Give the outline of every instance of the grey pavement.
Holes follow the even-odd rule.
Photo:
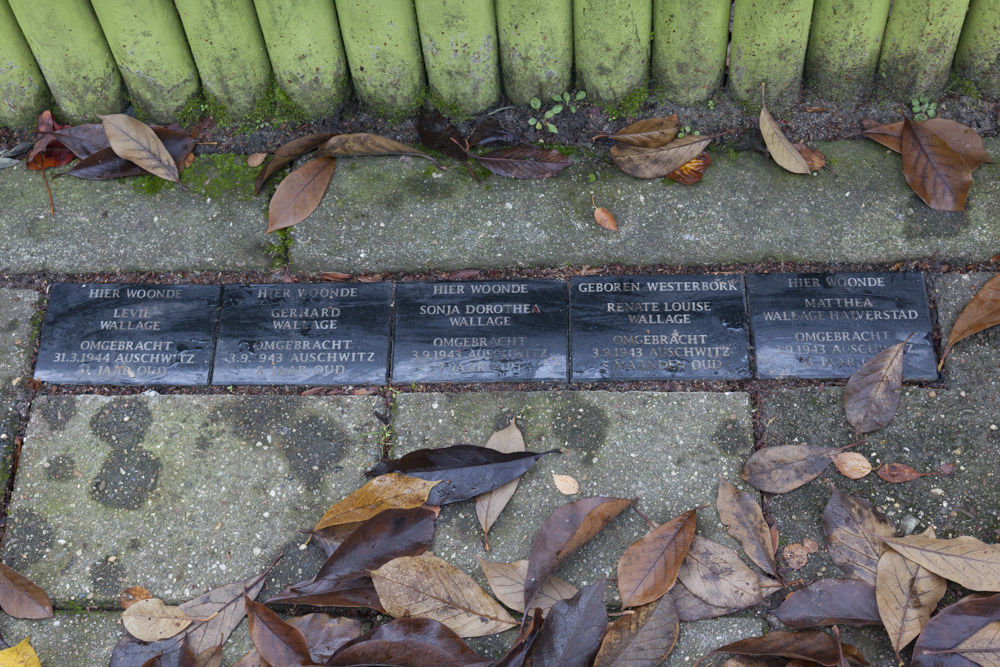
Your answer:
[[[903,177],[900,157],[871,141],[818,142],[831,167],[812,176],[791,175],[758,153],[713,149],[713,163],[702,182],[694,186],[628,177],[611,164],[607,151],[573,150],[573,165],[555,177],[536,182],[490,177],[476,183],[457,162],[449,160],[443,173],[421,158],[342,158],[326,195],[315,213],[292,231],[291,266],[304,271],[379,272],[606,264],[710,265],[767,261],[888,263],[931,256],[959,263],[983,261],[997,253],[1000,236],[1000,164],[979,167],[965,213],[932,212],[909,190]],[[0,212],[0,268],[11,272],[62,271],[266,270],[272,263],[274,235],[265,235],[268,189],[255,199],[249,187],[255,173],[239,155],[199,156],[182,177],[188,192],[169,184],[149,195],[149,181],[80,181],[67,176],[53,180],[57,217],[48,216],[48,203],[40,176],[17,166],[0,175],[0,200],[8,203]],[[619,232],[606,232],[594,223],[591,196],[617,216]],[[985,139],[987,150],[1000,156],[1000,139]]]
[[[40,315],[36,309],[38,294],[32,290],[0,289],[0,488],[7,488],[21,415],[21,409],[26,403],[24,396],[25,381],[31,376],[30,364],[36,330],[34,324],[40,321]]]
[[[974,388],[990,387],[993,393],[1000,393],[1000,328],[994,327],[978,333],[958,343],[949,354],[944,367],[944,378],[950,385]],[[938,276],[932,283],[931,291],[937,305],[938,317],[942,338],[942,349],[958,316],[972,298],[986,282],[996,274],[987,272],[977,272],[965,274],[948,273]]]
[[[311,576],[325,559],[317,548],[307,548],[299,529],[312,527],[328,506],[365,482],[361,475],[378,457],[374,410],[380,402],[376,397],[331,398],[194,396],[59,396],[37,398],[23,447],[3,545],[2,560],[42,586],[58,606],[113,606],[120,590],[139,584],[170,603],[180,602],[213,587],[249,577],[263,570],[280,552],[286,554],[269,579],[277,588]]]

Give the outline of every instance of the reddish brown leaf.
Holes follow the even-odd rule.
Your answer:
[[[531,604],[545,580],[549,577],[558,565],[605,527],[633,502],[627,499],[608,497],[592,497],[566,504],[554,511],[545,521],[535,536],[528,557],[529,564],[525,584],[525,609],[532,609]]]
[[[319,275],[320,280],[331,281],[346,281],[351,278],[351,274],[339,272],[324,272]]]
[[[644,148],[654,148],[666,145],[676,137],[678,130],[678,117],[676,113],[668,117],[644,119],[631,124],[611,135],[599,134],[593,137],[594,140],[601,138],[609,138],[628,145]]]
[[[707,153],[703,152],[693,158],[677,169],[667,174],[666,177],[685,185],[691,185],[700,181],[705,171],[712,163],[711,156]]]
[[[127,609],[131,605],[139,601],[152,598],[153,596],[148,590],[140,586],[133,586],[126,589],[119,595],[118,600],[119,604],[123,609]]]
[[[102,124],[95,123],[71,127],[67,126],[51,133],[63,146],[69,150],[79,159],[85,159],[94,153],[110,146]]]
[[[440,112],[423,106],[417,115],[416,130],[421,143],[426,147],[440,151],[451,157],[465,162],[467,152],[463,146],[464,141],[457,128],[446,119]]]
[[[45,110],[38,117],[38,133],[39,137],[26,159],[28,170],[39,170],[62,166],[73,160],[75,156],[52,133],[57,130],[66,129],[71,126],[60,124],[54,121],[50,110]]]
[[[258,174],[255,180],[254,194],[258,194],[266,181],[281,168],[290,163],[300,156],[314,149],[336,135],[330,133],[321,133],[302,136],[283,145],[276,150],[274,156]]]
[[[609,627],[594,662],[594,667],[653,667],[661,664],[672,651],[679,635],[679,619],[671,596],[664,596],[658,600],[638,608],[634,614],[622,616]]]
[[[629,546],[618,562],[618,588],[623,607],[636,607],[655,601],[667,593],[674,584],[679,570],[694,537],[697,515],[697,510],[693,509],[649,531],[645,537]]]
[[[844,406],[847,419],[860,435],[885,427],[890,423],[898,408],[903,375],[903,358],[907,340],[887,348],[869,359],[856,371],[850,377],[843,393]]]
[[[925,127],[904,119],[901,140],[904,176],[913,191],[932,209],[946,211],[964,211],[968,192],[972,183],[972,171],[958,153],[941,138]]]
[[[740,477],[759,490],[769,493],[779,494],[791,491],[818,477],[830,463],[834,454],[842,450],[825,448],[809,445],[785,445],[787,446],[765,447],[756,451],[747,461]]]
[[[432,157],[423,152],[391,139],[368,133],[349,134],[335,135],[320,146],[317,151],[317,156],[327,156],[331,157],[354,156],[404,155],[423,158],[429,160],[442,169],[444,168]]]
[[[468,280],[472,280],[476,278],[480,275],[481,271],[477,269],[465,269],[452,272],[453,273],[448,274],[447,279],[459,281]]]
[[[841,452],[833,456],[833,461],[839,472],[847,478],[855,480],[860,479],[868,475],[873,469],[868,459],[861,454],[856,452]]]
[[[284,667],[307,667],[315,664],[311,657],[302,632],[288,624],[265,606],[246,597],[244,598],[249,624],[249,633],[255,647],[265,661],[273,665],[280,665]]]
[[[802,590],[791,593],[773,613],[786,625],[798,629],[816,626],[837,624],[848,625],[882,625],[876,598],[876,590],[874,585],[857,579],[826,579],[815,582]]]
[[[782,551],[782,556],[787,566],[791,569],[797,570],[803,568],[808,562],[808,556],[818,551],[818,543],[808,538],[804,538],[801,544],[797,543],[793,543],[786,545]]]
[[[731,643],[712,651],[712,653],[732,653],[740,655],[763,656],[779,656],[791,659],[799,659],[815,662],[828,667],[837,665],[840,657],[839,642],[829,634],[819,631],[786,632],[782,631],[773,631],[763,636],[750,638]],[[853,646],[845,645],[844,649],[852,649],[852,654],[858,654]]]
[[[51,600],[43,590],[26,577],[16,572],[4,564],[0,562],[0,606],[8,614],[16,618],[37,619],[49,618],[53,616]]]
[[[499,149],[483,155],[469,155],[483,166],[493,173],[501,176],[519,179],[538,179],[551,177],[570,165],[572,160],[555,149],[548,149],[532,146],[517,146],[509,148]]]
[[[973,170],[982,164],[992,162],[978,133],[972,128],[953,120],[941,118],[935,118],[916,123],[937,135],[961,156],[964,162]],[[901,152],[902,121],[886,125],[873,125],[864,129],[863,134],[897,153]]]
[[[603,228],[612,231],[618,231],[617,223],[613,215],[608,209],[601,207],[597,207],[593,194],[592,197],[592,204],[594,207],[594,217],[596,222]]]
[[[396,652],[390,644],[401,646],[412,645],[418,648],[422,645],[432,646],[441,651],[451,660],[460,665],[473,666],[482,666],[489,663],[487,659],[473,651],[457,634],[441,623],[432,619],[415,617],[398,619],[376,626],[363,635],[348,642],[336,653],[337,661],[329,664],[355,664],[346,662],[350,656],[359,658],[370,650],[361,648],[366,644],[377,642],[384,642],[379,649],[389,656]],[[410,664],[393,662],[388,664]]]
[[[811,171],[816,171],[822,168],[827,164],[823,153],[802,143],[796,143],[794,146],[805,160]]]
[[[953,346],[962,340],[974,334],[996,325],[1000,324],[1000,273],[990,279],[977,293],[964,308],[957,319],[949,335],[939,366],[939,370],[943,366],[945,359]]]
[[[316,157],[289,174],[278,187],[270,202],[267,233],[293,226],[304,220],[317,208],[325,193],[336,167],[336,160],[331,157]]]
[[[902,483],[909,482],[924,476],[933,476],[943,474],[938,472],[922,473],[918,472],[910,466],[899,463],[890,463],[879,468],[877,472],[878,476],[885,481],[891,483]]]

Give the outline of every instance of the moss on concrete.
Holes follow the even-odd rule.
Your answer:
[[[258,172],[257,168],[249,167],[242,156],[227,154],[199,155],[189,168],[181,172],[181,183],[191,190],[215,199],[230,198],[234,197],[246,201],[253,200],[254,181]]]
[[[616,120],[620,118],[632,118],[636,117],[649,97],[649,90],[647,86],[642,86],[633,90],[622,98],[620,101],[604,105],[604,110],[612,120]]]

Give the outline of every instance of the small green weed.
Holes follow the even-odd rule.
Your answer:
[[[911,108],[914,115],[914,120],[918,121],[922,121],[936,117],[937,103],[929,97],[925,95],[921,95],[911,100]]]
[[[528,118],[528,125],[538,130],[546,129],[552,134],[558,133],[558,129],[551,119],[563,111],[564,107],[568,107],[570,113],[576,113],[577,108],[575,103],[583,100],[586,96],[586,91],[577,91],[574,96],[567,92],[552,95],[555,104],[545,111],[540,119],[534,117]],[[529,103],[532,109],[540,111],[542,107],[542,101],[536,97],[532,97]]]
[[[676,136],[677,138],[681,138],[689,134],[696,136],[700,136],[700,130],[696,130],[692,131],[691,125],[685,125],[681,127]]]
[[[707,102],[707,106],[709,110],[714,111],[716,104],[715,100],[710,98]]]

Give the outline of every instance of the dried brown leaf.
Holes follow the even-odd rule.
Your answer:
[[[885,548],[881,538],[891,538],[895,533],[894,527],[869,501],[847,495],[835,488],[823,512],[823,527],[827,548],[832,560],[848,575],[876,585],[876,570],[878,562]]]
[[[618,562],[618,588],[623,607],[635,607],[650,603],[666,594],[674,584],[694,537],[697,510],[693,509],[653,529],[640,540],[629,546]]]
[[[793,543],[785,546],[782,552],[782,557],[786,564],[790,569],[797,570],[803,568],[807,564],[809,555],[817,552],[818,548],[818,543],[806,537],[801,544],[797,543]]]
[[[578,481],[574,477],[567,475],[561,475],[553,473],[552,472],[553,482],[559,492],[565,495],[573,495],[578,494],[580,490]]]
[[[247,166],[254,168],[258,167],[263,163],[267,156],[267,153],[261,153],[259,152],[250,154],[247,158]]]
[[[772,580],[763,579],[766,583],[766,590],[762,590],[762,578],[742,561],[734,550],[696,534],[678,573],[678,578],[691,593],[714,606],[741,609],[763,602],[764,597],[782,586]]]
[[[959,122],[942,118],[933,118],[915,124],[928,129],[942,139],[961,156],[964,162],[973,170],[982,164],[993,162],[986,151],[981,137],[975,130]],[[864,130],[863,134],[897,153],[901,153],[901,141],[903,120],[895,123],[870,127]]]
[[[110,146],[116,155],[137,165],[144,170],[165,180],[179,182],[177,164],[163,143],[149,126],[125,114],[100,115]]]
[[[825,625],[882,625],[876,599],[876,589],[874,585],[857,579],[849,579],[826,579],[817,581],[804,588],[790,594],[773,613],[785,624],[796,629]]]
[[[16,618],[35,619],[43,619],[52,617],[53,613],[51,601],[46,593],[29,579],[0,562],[0,607],[9,615]]]
[[[869,474],[873,469],[867,458],[862,454],[855,452],[840,452],[833,456],[833,460],[834,464],[840,473],[846,477],[853,480],[861,479]]]
[[[157,598],[149,598],[132,603],[121,615],[122,621],[127,631],[137,639],[147,642],[151,642],[175,636],[191,624],[193,620],[183,611],[175,606],[168,606],[161,600]]]
[[[140,586],[133,586],[122,591],[118,598],[118,603],[123,609],[127,609],[131,605],[138,601],[154,597],[148,590]]]
[[[897,463],[890,463],[879,468],[877,473],[880,478],[889,483],[905,483],[919,478],[925,476],[933,476],[943,474],[941,473],[920,473],[908,465]]]
[[[508,607],[520,613],[524,613],[524,585],[528,567],[528,560],[520,560],[513,563],[502,563],[480,560],[480,564],[491,590],[498,600]],[[535,596],[534,607],[540,608],[544,614],[557,602],[571,598],[579,591],[576,587],[554,576],[550,576],[545,581]]]
[[[594,212],[594,216],[595,220],[601,227],[610,231],[617,231],[618,229],[617,223],[615,217],[608,209],[601,207],[595,207]]]
[[[878,561],[876,592],[879,613],[897,656],[902,649],[918,636],[930,618],[933,611],[946,592],[947,585],[945,579],[889,549],[884,552]],[[934,537],[933,529],[929,528],[923,535],[930,538]]]
[[[924,627],[914,647],[911,665],[915,667],[971,667],[975,662],[974,655],[964,656],[955,650],[966,639],[993,623],[1000,622],[1000,595],[985,596],[967,596],[958,602],[945,607],[931,618]]]
[[[557,602],[550,611],[536,640],[528,650],[523,664],[532,667],[590,667],[599,649],[607,628],[607,612],[604,601],[606,579],[602,577],[595,583],[582,589],[570,600]]]
[[[551,177],[570,165],[571,160],[557,150],[531,146],[517,146],[495,150],[483,155],[469,154],[473,159],[493,173],[501,176],[519,179],[538,179]]]
[[[761,508],[751,494],[741,491],[728,482],[720,481],[717,496],[717,509],[721,520],[729,532],[740,544],[750,559],[764,571],[774,577],[778,577],[777,566],[772,545],[770,529],[764,519]]]
[[[699,155],[715,137],[707,136],[687,135],[662,146],[650,148],[643,148],[620,143],[613,146],[610,152],[613,161],[622,171],[635,177],[647,179],[664,177]]]
[[[734,653],[744,655],[767,656],[778,656],[815,662],[828,667],[836,666],[840,659],[839,643],[833,636],[821,631],[804,631],[796,632],[774,631],[760,637],[749,638],[730,643],[711,652],[714,653]],[[858,653],[854,647],[849,647],[854,654]]]
[[[426,553],[419,556],[398,558],[372,572],[372,579],[383,606],[388,614],[397,617],[419,616],[439,621],[461,636],[471,637],[495,634],[516,626],[514,619],[492,598],[482,591],[472,578],[434,555]]]
[[[678,131],[678,117],[676,113],[668,117],[644,119],[631,124],[613,134],[598,134],[592,139],[608,138],[625,144],[643,148],[654,148],[666,145],[674,139]]]
[[[882,536],[882,541],[906,559],[923,567],[936,574],[971,590],[996,592],[1000,590],[1000,544],[986,544],[971,536],[962,536],[952,539],[937,539],[924,535],[913,535],[905,537]]]
[[[803,485],[819,476],[831,462],[832,456],[840,450],[807,445],[787,445],[772,447],[764,447],[753,453],[746,463],[741,478],[759,490],[774,494],[786,493]]]
[[[276,150],[273,158],[256,177],[255,182],[254,195],[258,194],[266,181],[281,168],[290,163],[300,156],[316,148],[336,135],[329,133],[319,133],[297,138],[283,145]]]
[[[806,160],[784,135],[764,103],[763,97],[764,87],[762,83],[762,106],[759,118],[759,127],[766,146],[771,156],[777,164],[789,172],[799,174],[810,174],[810,167]]]
[[[943,365],[946,357],[954,345],[970,336],[1000,323],[1000,273],[990,279],[977,293],[964,308],[957,319],[949,335],[939,366],[939,370]]]
[[[271,199],[269,207],[267,233],[293,226],[303,221],[317,208],[325,193],[336,167],[336,160],[331,157],[318,157],[311,160],[285,177],[279,185]]]
[[[712,163],[712,159],[708,153],[703,152],[698,155],[673,171],[667,174],[666,177],[679,183],[686,185],[692,185],[700,182],[706,170]]]
[[[429,481],[407,476],[399,473],[390,473],[375,478],[328,509],[314,528],[317,531],[333,526],[356,524],[373,517],[384,509],[397,508],[406,509],[419,507],[426,503],[430,490],[440,481]]]
[[[248,598],[244,599],[249,623],[249,633],[255,647],[265,662],[284,667],[308,667],[314,664],[302,632],[284,621],[266,606]]]
[[[904,176],[913,191],[932,209],[944,211],[963,211],[972,181],[972,171],[959,154],[941,138],[925,127],[917,125],[904,119],[901,139]]]
[[[475,497],[475,508],[477,517],[484,532],[484,539],[488,536],[489,530],[509,502],[518,487],[519,477],[487,493]],[[522,434],[516,424],[516,420],[512,418],[508,426],[492,434],[484,446],[497,451],[506,453],[527,451]]]
[[[823,153],[802,143],[797,143],[793,146],[802,156],[811,170],[816,171],[822,168],[827,164]]]
[[[905,341],[887,348],[869,359],[856,371],[850,377],[843,393],[844,406],[847,419],[859,434],[867,433],[887,426],[892,420],[898,408],[903,374],[903,357],[907,342]]]
[[[445,169],[434,158],[423,152],[391,139],[368,133],[357,133],[353,134],[343,134],[334,136],[318,147],[316,155],[329,157],[354,156],[403,155],[427,159],[440,168]]]
[[[637,608],[634,614],[622,616],[608,628],[592,667],[655,667],[661,664],[673,650],[679,635],[679,619],[671,596],[665,596],[653,602]]]

